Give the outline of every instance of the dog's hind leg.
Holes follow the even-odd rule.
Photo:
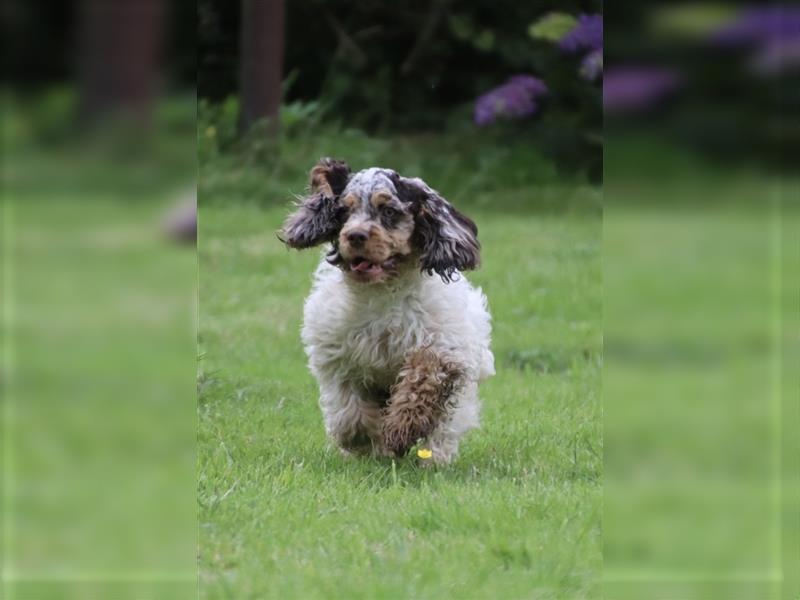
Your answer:
[[[324,416],[326,432],[345,455],[358,454],[384,454],[381,438],[381,409],[379,405],[364,398],[346,382],[333,380],[324,383],[320,382],[320,405]]]

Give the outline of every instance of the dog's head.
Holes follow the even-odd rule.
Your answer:
[[[285,223],[279,236],[289,247],[306,248],[326,242],[333,243],[327,261],[340,267],[356,281],[371,283],[385,281],[397,276],[403,269],[418,268],[430,274],[437,273],[445,281],[452,281],[456,272],[475,268],[478,264],[480,247],[474,222],[459,212],[444,198],[418,178],[406,178],[389,169],[371,168],[352,174],[346,163],[324,157],[311,171],[309,193]]]

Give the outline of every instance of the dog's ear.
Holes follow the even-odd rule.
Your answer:
[[[400,199],[410,203],[415,216],[414,240],[420,252],[420,268],[429,274],[437,273],[446,282],[454,281],[456,271],[475,269],[480,263],[480,246],[477,236],[477,227],[473,221],[458,211],[437,192],[429,187],[421,179],[396,176],[395,185]]]
[[[308,248],[334,239],[341,228],[342,207],[339,202],[339,196],[345,188],[350,176],[350,169],[346,162],[324,157],[311,169],[308,195],[299,204],[296,211],[288,217],[278,235],[279,239],[292,248]]]

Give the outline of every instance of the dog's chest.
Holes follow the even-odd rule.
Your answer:
[[[417,303],[407,302],[401,302],[389,306],[367,307],[355,307],[345,320],[337,336],[342,342],[342,360],[353,375],[381,385],[390,384],[394,381],[408,351],[428,343],[430,335],[430,327],[428,315]]]

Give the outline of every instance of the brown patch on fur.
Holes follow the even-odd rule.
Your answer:
[[[370,199],[370,203],[376,208],[378,208],[383,205],[392,200],[391,194],[387,191],[381,190],[373,193]]]
[[[312,169],[310,173],[310,188],[312,192],[319,192],[328,198],[333,198],[339,195],[345,187],[349,178],[350,170],[349,166],[343,161],[336,160],[331,158],[322,158]]]
[[[408,227],[400,227],[390,230],[380,226],[376,226],[371,229],[369,239],[367,243],[368,250],[372,250],[376,256],[390,256],[396,254],[407,255],[411,250],[410,241],[413,230],[413,224],[410,222]]]
[[[351,210],[355,208],[359,205],[360,201],[358,197],[352,194],[348,194],[342,198],[342,204]]]
[[[403,228],[399,228],[385,232],[385,236],[392,250],[392,254],[399,254],[403,256],[407,256],[412,252],[411,239],[413,231],[413,223],[407,229]]]
[[[328,168],[318,165],[313,168],[310,175],[310,185],[312,192],[321,192],[326,197],[331,198],[335,196],[327,179]]]
[[[437,426],[448,409],[448,401],[461,371],[456,365],[445,360],[427,348],[423,348],[409,354],[395,384],[392,388],[388,406],[383,411],[383,438],[385,446],[397,456],[403,456],[421,438],[428,436]]]

